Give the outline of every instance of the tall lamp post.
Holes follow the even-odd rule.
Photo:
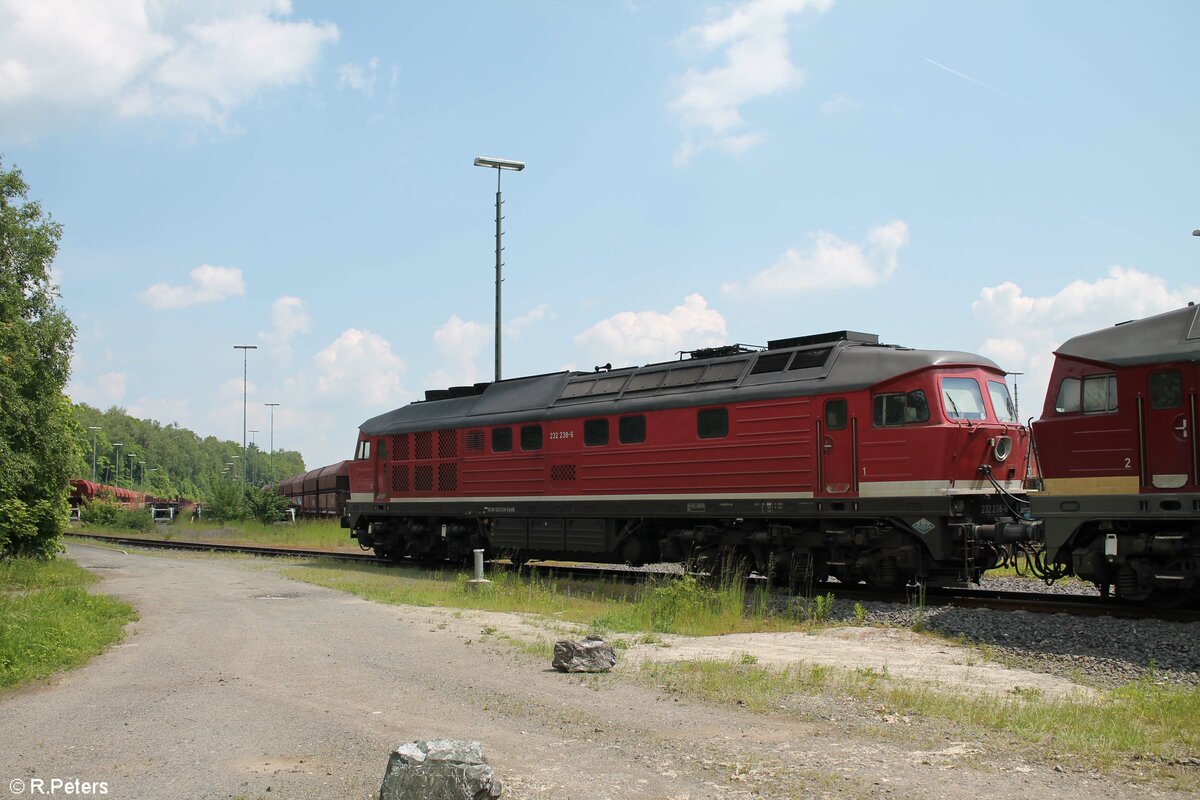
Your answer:
[[[246,411],[247,387],[248,351],[252,349],[258,349],[256,345],[235,345],[234,349],[243,349],[244,359],[243,392],[243,455],[246,451]],[[242,468],[242,479],[243,487],[246,481],[245,464],[245,459],[243,459]]]
[[[134,454],[127,454],[127,457],[130,461],[129,475],[130,483],[130,488],[132,491],[135,487],[134,468],[134,464],[137,458]]]
[[[272,482],[277,478],[274,472],[273,451],[273,417],[275,408],[281,404],[277,402],[265,403],[264,405],[270,408],[270,439],[269,464],[271,474],[270,478]]]
[[[113,445],[116,456],[115,460],[116,472],[116,478],[115,482],[116,486],[120,487],[120,455],[119,450],[124,444],[120,442],[114,442]]]
[[[93,432],[93,452],[92,475],[92,482],[95,483],[97,479],[97,470],[96,466],[97,458],[97,434],[96,432],[102,429],[100,426],[88,426],[88,429]]]
[[[501,313],[502,279],[502,197],[500,189],[500,175],[503,170],[521,171],[526,167],[525,162],[482,156],[474,159],[474,166],[493,168],[497,170],[495,268],[496,272],[495,293],[495,380],[500,382],[502,375]]]

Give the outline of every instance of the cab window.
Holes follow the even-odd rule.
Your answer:
[[[1097,413],[1117,410],[1116,375],[1087,376],[1083,381],[1083,409],[1085,413]]]
[[[1055,405],[1056,412],[1064,414],[1079,413],[1103,413],[1117,410],[1117,380],[1115,375],[1094,375],[1081,378],[1064,378],[1061,383]]]
[[[876,427],[892,426],[927,422],[930,418],[928,402],[922,389],[904,393],[883,394],[874,396],[873,409],[873,422]]]
[[[1165,371],[1150,374],[1149,384],[1151,408],[1158,410],[1173,409],[1183,405],[1183,390],[1181,373],[1177,371]]]
[[[1008,391],[1006,383],[995,381],[988,381],[988,390],[992,405],[997,418],[1001,422],[1007,422],[1014,423],[1018,421],[1017,412]]]
[[[956,420],[979,421],[986,419],[986,410],[978,383],[974,378],[943,378],[942,383],[942,390],[944,410],[947,417]]]
[[[366,460],[370,458],[371,446],[370,440],[360,440],[359,445],[358,452],[356,456],[356,460]]]

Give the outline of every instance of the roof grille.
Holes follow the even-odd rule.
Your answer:
[[[879,344],[879,336],[875,334],[845,330],[818,334],[768,341],[767,350],[774,350],[843,341],[875,345]]]

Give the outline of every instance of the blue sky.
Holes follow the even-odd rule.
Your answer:
[[[236,441],[241,438],[242,343],[260,346],[249,357],[249,425],[267,447],[267,402],[276,402],[275,445],[300,450],[311,467],[350,457],[359,423],[435,388],[492,378],[495,172],[471,165],[478,154],[524,160],[526,171],[505,174],[504,376],[669,360],[678,350],[849,328],[879,333],[888,343],[983,352],[1020,376],[1022,415],[1038,414],[1053,346],[1077,333],[1200,300],[1199,176],[1199,3],[771,1],[706,4],[673,2],[341,3],[235,0],[177,3],[146,0],[0,0],[0,151],[65,229],[56,268],[65,306],[79,328],[70,395]]]

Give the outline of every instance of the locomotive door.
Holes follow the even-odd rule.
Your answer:
[[[375,497],[376,501],[386,501],[390,493],[390,476],[388,470],[388,457],[386,439],[381,438],[376,441],[375,448],[375,455],[376,459],[374,475]]]
[[[1148,379],[1148,402],[1145,409],[1146,419],[1145,457],[1147,464],[1146,473],[1150,488],[1165,490],[1178,490],[1196,486],[1196,389],[1179,368],[1151,372]]]
[[[816,487],[819,494],[839,495],[851,493],[854,487],[855,457],[854,453],[855,439],[852,422],[849,418],[847,402],[844,398],[827,399],[824,404],[824,423],[819,443],[821,464],[821,485]]]

